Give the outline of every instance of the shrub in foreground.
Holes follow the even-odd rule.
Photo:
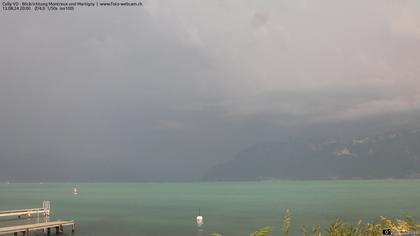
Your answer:
[[[385,234],[391,233],[394,235],[420,235],[420,224],[417,224],[412,216],[406,216],[402,219],[398,219],[392,220],[381,216],[377,223],[364,223],[360,219],[356,225],[346,223],[339,219],[324,229],[317,225],[314,225],[310,228],[304,225],[301,226],[303,236],[377,236],[381,236]],[[281,236],[288,236],[292,223],[292,218],[289,208],[284,212],[281,228]],[[272,230],[272,227],[266,226],[249,235],[252,236],[269,236]],[[210,236],[223,236],[220,234],[213,234]],[[382,231],[384,230],[389,230],[386,232]]]

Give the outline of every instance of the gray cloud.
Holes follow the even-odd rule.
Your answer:
[[[80,166],[102,160],[103,170],[111,171],[109,179],[117,178],[116,170],[126,170],[125,179],[169,179],[173,177],[188,179],[196,177],[210,165],[232,157],[240,149],[257,142],[284,137],[300,132],[296,128],[343,122],[357,122],[361,119],[373,119],[385,115],[401,118],[398,114],[416,114],[420,107],[420,36],[420,4],[416,1],[354,1],[348,2],[326,1],[319,2],[309,1],[144,1],[144,8],[128,9],[82,9],[69,14],[29,13],[25,14],[5,13],[0,15],[0,25],[2,29],[0,63],[0,128],[1,154],[3,178],[13,178],[17,167],[7,168],[23,160],[39,160],[43,163],[53,160],[58,163],[70,165],[91,180],[100,170],[90,174]]]

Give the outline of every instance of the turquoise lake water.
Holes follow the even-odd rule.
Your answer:
[[[202,236],[217,232],[227,236],[249,235],[253,231],[263,226],[274,226],[273,235],[278,235],[283,211],[287,208],[291,208],[293,234],[300,233],[300,224],[313,225],[311,224],[327,225],[339,217],[348,222],[355,223],[358,219],[369,220],[377,219],[378,216],[399,217],[406,213],[420,220],[420,180],[350,180],[348,181],[289,181],[255,182],[195,183],[88,183],[76,184],[79,188],[79,195],[73,195],[73,184],[65,183],[26,184],[20,183],[0,184],[0,210],[41,207],[43,200],[50,200],[52,204],[52,219],[76,220],[76,231],[74,235],[81,236],[99,236],[122,235],[155,236],[173,235],[186,236]],[[37,218],[18,220],[11,219],[0,219],[0,226],[36,221]],[[200,228],[196,227],[195,220],[199,207],[204,218],[204,225]],[[71,231],[65,230],[67,236]]]

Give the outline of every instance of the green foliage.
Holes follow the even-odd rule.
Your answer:
[[[335,223],[330,225],[327,230],[327,233],[332,236],[335,235],[341,235],[343,231],[348,231],[344,229],[344,225],[341,219],[337,219]]]
[[[282,225],[281,229],[282,233],[283,236],[287,236],[290,230],[291,226],[291,213],[289,209],[286,209],[283,218]]]
[[[301,226],[303,236],[309,236],[310,232],[312,236],[322,236],[323,232],[325,232],[327,236],[383,236],[382,231],[384,229],[389,229],[393,230],[393,235],[397,235],[401,236],[404,235],[402,231],[420,232],[420,224],[417,224],[413,217],[409,216],[406,216],[402,219],[398,219],[392,220],[381,216],[379,221],[375,223],[363,223],[361,219],[354,225],[345,223],[339,217],[333,224],[329,225],[324,231],[320,226],[314,225],[312,226],[312,230],[309,232],[308,228],[304,225]],[[283,236],[287,236],[290,230],[291,226],[291,214],[289,209],[287,209],[284,214],[283,219],[281,230]],[[258,230],[249,236],[267,236],[271,232],[272,228],[267,226]],[[219,234],[213,234],[210,236],[222,236]]]
[[[305,225],[302,225],[300,228],[302,229],[303,235],[304,236],[309,236],[308,231],[308,230]]]
[[[305,225],[302,225],[301,228],[303,232],[303,236],[308,236],[308,231]]]
[[[261,228],[250,235],[251,236],[266,236],[271,232],[272,228],[272,227],[267,226],[262,228]]]
[[[321,228],[319,227],[321,226],[314,225],[312,228],[312,236],[321,236],[322,232]]]
[[[404,216],[404,219],[396,219],[395,221],[391,221],[393,220],[381,216],[382,224],[385,228],[389,228],[395,231],[416,231],[420,230],[420,225],[416,223],[413,217],[409,216]],[[396,234],[399,235],[399,233]]]

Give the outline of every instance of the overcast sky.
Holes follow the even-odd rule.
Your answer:
[[[335,0],[292,0],[288,1],[234,0],[205,1],[189,0],[143,0],[143,7],[127,8],[80,8],[73,12],[0,12],[0,179],[59,180],[187,180],[197,178],[209,167],[221,161],[230,159],[242,149],[259,142],[275,140],[294,135],[311,135],[327,127],[346,127],[339,132],[354,131],[354,125],[372,119],[384,125],[409,123],[411,116],[419,114],[420,104],[420,2],[416,0],[339,1]],[[25,171],[30,165],[39,169],[48,168],[49,172]]]

